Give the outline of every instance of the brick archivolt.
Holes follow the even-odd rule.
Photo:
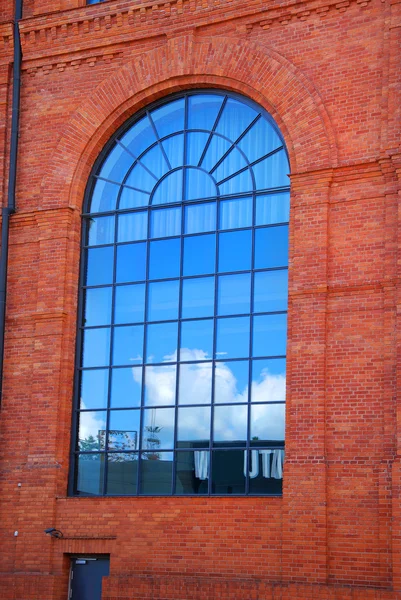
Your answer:
[[[266,108],[275,119],[285,138],[290,157],[291,173],[336,167],[337,162],[335,138],[330,121],[317,91],[305,76],[284,58],[254,43],[224,38],[204,39],[198,40],[189,34],[169,39],[167,43],[137,57],[105,80],[89,95],[75,112],[66,126],[42,182],[41,208],[56,208],[65,204],[68,197],[70,206],[80,208],[87,179],[95,159],[110,136],[126,119],[140,108],[157,98],[182,89],[205,87],[219,87],[247,95]]]

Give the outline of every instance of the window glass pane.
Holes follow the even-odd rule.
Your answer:
[[[169,169],[166,159],[161,149],[160,145],[156,145],[144,154],[141,158],[141,164],[144,166],[158,179],[164,175]]]
[[[144,280],[146,276],[146,243],[137,243],[118,246],[117,249],[117,255],[116,278],[117,283],[130,282]]]
[[[105,454],[80,454],[77,459],[77,480],[76,489],[78,495],[83,494],[98,495],[103,493],[103,485]]]
[[[212,493],[218,495],[245,494],[245,485],[246,479],[244,475],[244,450],[235,450],[225,451],[219,450],[213,452],[212,473]]]
[[[288,270],[283,270],[271,271],[255,273],[254,286],[254,312],[270,312],[287,310],[288,296]]]
[[[255,269],[288,266],[288,225],[258,229],[255,232]]]
[[[183,193],[183,170],[181,169],[170,173],[163,179],[160,182],[155,189],[154,194],[151,201],[152,205],[156,205],[180,202],[182,201]]]
[[[177,495],[192,494],[208,494],[209,462],[209,452],[204,450],[198,451],[181,451],[176,453],[176,487],[175,492]]]
[[[116,209],[117,197],[120,190],[120,186],[97,178],[92,195],[90,209],[90,211],[94,213],[99,212],[104,212]]]
[[[224,99],[224,95],[206,94],[198,94],[195,96],[188,96],[188,129],[202,129],[211,130],[213,127]]]
[[[251,274],[242,274],[238,275],[218,276],[218,315],[224,315],[250,313]]]
[[[188,318],[213,316],[214,312],[214,298],[215,286],[214,277],[203,277],[201,278],[193,278],[183,280],[182,301],[182,318]]]
[[[79,405],[81,409],[100,408],[106,408],[107,404],[108,384],[108,369],[98,369],[92,370],[82,371],[80,377],[80,388],[79,397],[80,403]]]
[[[135,285],[127,285],[116,287],[115,304],[115,313],[114,322],[118,324],[131,323],[140,322],[144,320],[145,294],[145,284],[139,284]]]
[[[102,217],[92,218],[88,219],[88,245],[91,246],[109,244],[114,242],[114,216],[108,216],[106,217]]]
[[[159,138],[161,138],[170,134],[184,129],[184,123],[185,99],[178,99],[152,111],[151,116],[156,128]]]
[[[209,133],[196,132],[192,132],[187,134],[187,165],[198,166],[201,157],[207,142],[209,138]]]
[[[137,163],[132,170],[125,183],[128,186],[136,188],[144,192],[152,192],[153,189],[157,182],[157,177],[153,175],[139,163]]]
[[[188,168],[186,171],[185,187],[184,200],[193,200],[212,197],[218,194],[216,186],[212,178],[205,172],[199,169]]]
[[[84,315],[83,324],[84,326],[105,325],[110,324],[111,320],[111,309],[112,287],[105,287],[107,288],[87,289],[84,293]]]
[[[228,272],[232,271],[249,270],[251,266],[252,236],[252,230],[245,230],[247,231],[229,232],[219,234],[219,252],[218,269],[220,272],[224,271]]]
[[[114,249],[113,245],[108,247],[88,249],[87,252],[87,260],[86,283],[88,286],[112,283],[113,277],[113,267]]]
[[[240,141],[238,145],[245,154],[250,162],[254,161],[271,152],[282,145],[282,142],[271,124],[263,117],[256,122],[248,132]]]
[[[88,367],[105,366],[109,364],[110,356],[110,328],[100,328],[98,329],[92,329],[84,330],[83,335],[83,341],[82,364],[83,367]]]
[[[249,329],[250,325],[249,321],[249,317],[238,317],[234,318],[222,318],[217,320],[217,331],[216,354],[216,358],[224,359],[227,358],[244,358],[249,356]]]
[[[179,393],[178,400],[179,404],[211,404],[212,380],[212,363],[196,363],[194,364],[181,364],[179,372]]]
[[[214,378],[214,403],[230,403],[247,402],[248,400],[249,361],[231,361],[227,362],[216,362]]]
[[[79,414],[78,447],[80,451],[89,452],[94,452],[105,449],[105,440],[107,411],[86,411]]]
[[[175,323],[152,324],[147,326],[147,339],[146,362],[151,363],[173,362],[177,360],[177,343],[178,325],[176,321]]]
[[[108,449],[115,451],[126,451],[137,450],[139,445],[140,411],[138,410],[112,410],[110,414],[108,442]]]
[[[251,494],[282,494],[282,479],[283,473],[284,449],[254,449],[249,452],[249,489]]]
[[[139,407],[141,403],[142,375],[142,367],[132,367],[128,368],[118,368],[112,370],[111,381],[111,395],[110,404],[111,408],[124,408]]]
[[[181,234],[181,207],[157,210],[153,210],[151,214],[151,237],[156,238],[173,236]]]
[[[172,169],[183,166],[184,148],[184,134],[178,134],[164,140],[161,143],[169,161]]]
[[[266,445],[272,442],[284,442],[285,420],[285,403],[275,404],[256,404],[251,405],[251,421],[250,425],[251,429],[250,434],[252,442],[257,442]]]
[[[147,148],[157,141],[152,127],[147,116],[144,116],[121,137],[121,143],[126,147],[137,157]]]
[[[224,445],[230,445],[235,442],[237,444],[244,445],[247,438],[247,425],[248,417],[247,415],[248,409],[246,405],[222,405],[220,406],[215,406],[214,409],[213,435],[214,443],[225,443]]]
[[[234,142],[243,132],[257,116],[258,114],[255,110],[243,102],[229,98],[227,101],[221,115],[216,128],[216,132],[220,133],[232,140]]]
[[[143,450],[147,452],[156,452],[160,449],[168,449],[173,448],[174,442],[174,432],[175,412],[175,408],[146,408],[143,412],[143,428],[142,432],[143,440]]]
[[[130,214],[119,215],[118,220],[118,242],[128,242],[132,241],[143,240],[147,238],[147,211],[141,211]]]
[[[160,279],[178,277],[180,274],[180,251],[181,239],[172,239],[170,240],[154,241],[150,242],[149,271],[149,279]]]
[[[177,436],[177,443],[178,447],[204,448],[209,448],[210,432],[210,407],[182,407],[178,409]]]
[[[286,363],[285,359],[264,359],[253,361],[252,374],[251,401],[257,402],[285,401],[286,383]]]
[[[242,154],[235,148],[233,148],[212,173],[212,174],[216,181],[221,181],[225,179],[248,165],[248,164]]]
[[[217,135],[213,135],[210,143],[207,149],[204,157],[201,164],[202,168],[209,172],[215,167],[217,163],[222,157],[231,147],[231,142]]]
[[[216,203],[209,202],[200,204],[185,206],[185,233],[189,234],[192,233],[198,233],[212,231],[216,230]]]
[[[256,199],[256,225],[272,224],[289,221],[290,195],[287,191],[286,193],[265,195],[259,196]]]
[[[147,206],[149,203],[150,197],[149,193],[141,192],[127,187],[123,187],[119,202],[119,208],[121,209],[142,207],[143,206]]]
[[[137,325],[133,326],[114,327],[113,354],[113,365],[134,365],[142,362],[143,350],[143,333],[144,329],[143,325]]]
[[[260,190],[267,188],[284,187],[289,186],[290,181],[288,175],[290,171],[286,154],[284,149],[252,166],[256,182],[256,188]]]
[[[219,191],[220,195],[228,195],[241,193],[246,192],[248,193],[254,190],[254,185],[249,168],[234,177],[231,178],[219,185],[218,186]]]
[[[148,287],[148,321],[160,321],[174,319],[178,319],[179,295],[179,283],[178,279],[173,281],[169,281],[153,283],[150,283]]]
[[[252,226],[252,199],[251,197],[245,198],[221,201],[220,206],[220,218],[219,229],[233,229]]]
[[[99,175],[104,178],[120,183],[122,182],[134,161],[134,157],[130,154],[120,145],[116,144],[103,163]]]
[[[141,484],[140,493],[146,495],[168,495],[172,493],[172,477],[173,453],[169,452],[158,452],[155,450],[148,450],[141,455]]]
[[[213,355],[213,322],[212,318],[207,320],[187,321],[181,322],[181,335],[180,358],[181,361],[197,360],[210,360]]]
[[[137,491],[138,454],[130,452],[126,453],[108,453],[108,460],[107,482],[106,493],[109,495],[135,495]]]
[[[145,368],[145,397],[144,402],[146,406],[156,406],[175,405],[176,388],[176,365],[169,365],[167,366],[149,366]]]
[[[192,236],[184,239],[184,251],[183,272],[184,276],[208,274],[214,273],[215,269],[216,238],[215,234],[205,234],[207,235]]]
[[[255,316],[253,320],[253,356],[284,356],[286,353],[286,340],[287,336],[286,317],[285,313],[276,315],[271,315]]]

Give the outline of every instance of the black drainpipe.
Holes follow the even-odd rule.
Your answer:
[[[22,17],[22,4],[23,0],[15,0],[15,15],[13,27],[14,31],[14,45],[13,80],[11,135],[10,144],[9,167],[7,206],[3,206],[2,211],[1,247],[0,268],[0,407],[2,402],[3,382],[4,344],[5,326],[7,273],[8,255],[9,227],[9,218],[15,211],[16,170],[17,166],[18,140],[20,97],[20,75],[22,54],[20,41],[19,22]]]

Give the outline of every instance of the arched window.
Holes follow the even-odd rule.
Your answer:
[[[97,161],[88,185],[84,217],[75,416],[71,493],[85,495],[281,494],[284,445],[286,324],[288,267],[289,167],[283,139],[269,114],[245,98],[215,91],[195,91],[163,100],[137,115],[114,136]]]

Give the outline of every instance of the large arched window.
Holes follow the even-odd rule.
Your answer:
[[[191,92],[166,99],[137,115],[114,136],[95,165],[88,187],[84,218],[73,457],[71,493],[88,495],[281,494],[284,449],[286,324],[288,264],[289,166],[283,139],[269,114],[247,99],[215,90]]]

